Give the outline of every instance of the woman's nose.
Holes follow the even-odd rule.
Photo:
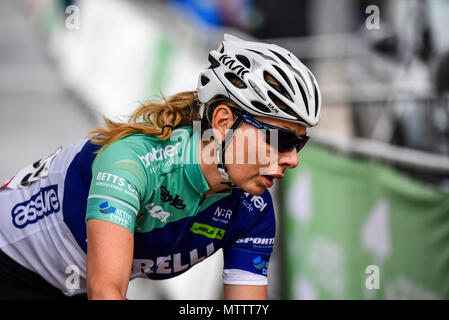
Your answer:
[[[279,153],[279,165],[282,166],[289,168],[295,168],[298,164],[298,154],[295,148],[293,148],[293,150],[281,153]]]

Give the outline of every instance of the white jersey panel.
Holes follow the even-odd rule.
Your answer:
[[[5,188],[0,189],[0,249],[13,259],[25,267],[37,273],[50,283],[61,290],[67,295],[71,295],[85,292],[86,255],[77,243],[69,229],[64,222],[62,210],[64,193],[64,183],[67,171],[73,159],[88,140],[83,139],[57,153],[47,165],[48,173],[43,177],[36,179],[27,186],[17,186],[17,182],[12,179],[15,189]],[[66,287],[66,279],[72,275],[72,279],[77,279],[74,270],[79,271],[79,288],[73,281]],[[24,169],[15,176],[24,176]]]

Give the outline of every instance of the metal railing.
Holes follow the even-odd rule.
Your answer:
[[[449,175],[449,157],[397,146],[375,140],[362,138],[346,137],[321,129],[313,129],[312,137],[314,142],[333,150],[349,155],[357,155],[375,159],[381,161],[399,165],[409,168],[416,169],[429,173]]]

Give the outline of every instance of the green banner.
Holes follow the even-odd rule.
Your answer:
[[[449,194],[414,180],[391,169],[359,159],[354,159],[310,144],[300,154],[298,167],[287,174],[282,190],[283,226],[285,241],[285,263],[286,296],[290,299],[449,299]]]

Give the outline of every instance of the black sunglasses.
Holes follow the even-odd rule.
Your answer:
[[[271,145],[277,143],[277,148],[279,153],[291,152],[295,147],[298,152],[303,148],[310,138],[307,134],[299,136],[292,132],[292,131],[265,123],[257,120],[245,113],[244,113],[237,109],[231,107],[232,111],[241,117],[243,121],[254,126],[259,129],[263,129],[267,131],[265,133],[266,142]],[[272,139],[273,132],[277,132],[277,139]]]

